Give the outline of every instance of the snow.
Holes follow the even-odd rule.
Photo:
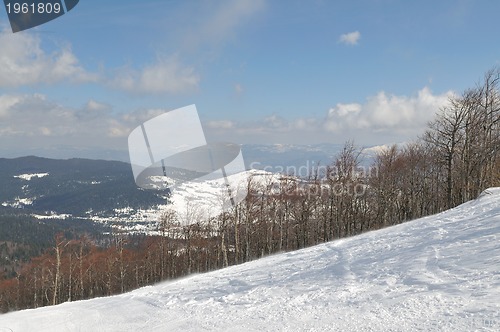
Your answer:
[[[29,174],[23,174],[15,176],[13,177],[16,178],[22,179],[28,181],[29,181],[33,178],[42,178],[49,175],[49,173],[33,173]]]
[[[31,216],[35,218],[40,220],[53,219],[57,219],[64,220],[68,218],[70,218],[73,216],[70,214],[57,214],[53,212],[49,215],[44,215],[32,214]],[[1,332],[1,329],[0,331]]]
[[[184,225],[201,220],[207,220],[212,217],[216,216],[222,212],[221,203],[227,193],[227,187],[224,178],[216,178],[214,179],[203,179],[199,181],[193,181],[185,182],[171,188],[172,192],[169,198],[165,197],[165,204],[161,204],[145,209],[136,209],[129,207],[117,208],[113,210],[113,215],[107,215],[101,216],[90,210],[86,212],[87,217],[95,222],[107,224],[112,224],[117,230],[131,234],[137,234],[158,235],[157,227],[157,223],[162,215],[167,211],[176,211],[180,224]],[[233,184],[232,189],[233,193],[239,190],[246,189],[248,178],[252,178],[252,183],[264,185],[273,181],[277,183],[281,175],[259,170],[249,170],[228,176],[229,181]],[[155,177],[156,181],[160,181],[163,177]]]
[[[222,207],[224,200],[227,200],[227,187],[224,177],[207,180],[185,182],[172,188],[172,193],[169,200],[173,204],[165,209],[173,209],[177,214],[183,224],[186,224],[200,219],[207,220],[212,217],[215,217],[223,212]],[[233,194],[237,192],[244,193],[240,198],[246,197],[248,180],[251,177],[253,182],[261,183],[267,180],[270,176],[278,177],[278,175],[269,172],[257,170],[250,170],[234,174],[227,177],[228,181],[232,183],[231,190]]]
[[[362,155],[374,158],[376,156],[386,152],[390,150],[392,146],[396,145],[397,146],[403,146],[407,143],[401,142],[399,143],[387,144],[369,147],[362,150]]]
[[[485,192],[476,200],[439,214],[385,229],[327,243],[298,251],[276,255],[221,270],[146,287],[118,296],[76,302],[0,315],[0,330],[29,331],[289,331],[500,331],[500,188],[492,188]]]
[[[32,198],[24,198],[16,197],[13,202],[3,202],[1,205],[5,207],[22,208],[26,207],[24,206],[32,205],[34,200],[36,199]]]

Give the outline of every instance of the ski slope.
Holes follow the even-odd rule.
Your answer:
[[[443,213],[385,229],[293,252],[281,254],[221,270],[147,287],[122,295],[11,313],[0,316],[0,331],[269,331],[500,331],[500,187],[486,190],[478,199]]]

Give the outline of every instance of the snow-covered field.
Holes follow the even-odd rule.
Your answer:
[[[227,186],[223,177],[214,179],[199,179],[195,181],[185,182],[171,188],[172,192],[168,204],[165,196],[165,204],[159,205],[146,209],[133,209],[129,207],[114,210],[115,216],[101,216],[95,215],[93,211],[88,211],[88,218],[96,222],[105,223],[115,223],[114,227],[120,230],[131,234],[136,233],[141,233],[151,235],[158,235],[157,226],[157,222],[166,211],[175,211],[181,224],[184,225],[200,220],[207,220],[211,217],[215,217],[224,211],[222,208],[228,192]],[[235,197],[238,196],[242,199],[246,196],[248,179],[251,179],[252,183],[256,185],[264,186],[269,183],[277,183],[282,176],[277,174],[259,170],[249,170],[244,172],[238,173],[227,177],[232,184],[231,190]],[[161,177],[157,177],[158,182],[166,180]]]
[[[225,180],[222,176],[220,178],[198,181],[185,182],[174,188],[170,197],[171,205],[166,207],[175,210],[181,222],[185,224],[199,219],[204,220],[220,215],[223,211],[223,205],[229,205],[227,196],[228,190]],[[249,170],[244,172],[238,173],[228,176],[228,179],[231,184],[230,189],[234,197],[239,197],[237,203],[246,197],[248,192],[247,189],[249,179],[255,185],[264,185],[270,182],[278,183],[279,179],[281,175],[269,172],[258,170]]]
[[[62,304],[57,306],[17,312],[0,316],[0,331],[447,331],[500,331],[500,187],[487,191],[478,199],[446,212],[393,227],[288,253],[281,254],[221,270],[147,287],[119,296]]]
[[[30,173],[32,174],[26,173],[28,174],[23,174],[15,176],[13,177],[16,178],[22,179],[28,181],[29,181],[33,178],[42,178],[49,175],[49,173]]]

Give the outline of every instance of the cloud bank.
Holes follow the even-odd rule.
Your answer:
[[[0,88],[8,88],[17,87],[25,85],[33,85],[41,83],[50,84],[66,81],[78,83],[85,82],[95,82],[100,78],[97,74],[86,71],[81,65],[69,46],[66,46],[52,53],[48,53],[41,48],[41,41],[39,37],[26,33],[14,34],[4,29],[0,34],[0,73]]]
[[[347,130],[370,130],[374,132],[394,131],[403,133],[422,132],[427,124],[434,116],[437,110],[446,104],[453,94],[451,91],[438,95],[434,95],[428,87],[424,87],[413,96],[402,96],[390,95],[383,91],[374,96],[370,97],[362,104],[356,103],[342,104],[340,103],[329,109],[324,126],[325,129],[332,132],[344,132]]]
[[[382,91],[360,103],[338,103],[325,112],[324,117],[305,117],[289,119],[276,115],[271,115],[259,120],[240,122],[228,119],[208,120],[203,124],[207,135],[207,139],[214,141],[228,141],[236,143],[279,143],[306,144],[327,142],[334,143],[341,143],[353,138],[358,144],[371,145],[412,139],[423,132],[428,121],[432,119],[437,111],[447,103],[452,92],[433,94],[429,88],[425,87],[412,96],[398,96]],[[170,110],[166,109],[148,109],[138,110],[123,114],[114,112],[110,105],[91,99],[79,108],[68,107],[53,101],[41,94],[0,94],[0,137],[3,149],[41,148],[63,144],[76,150],[81,149],[103,148],[127,151],[127,138],[132,129],[148,120]]]
[[[398,96],[382,91],[374,96],[369,97],[362,103],[338,103],[325,112],[325,117],[307,117],[288,119],[275,115],[270,116],[258,121],[241,123],[229,120],[211,121],[208,130],[209,134],[222,140],[226,137],[232,137],[246,143],[311,143],[330,142],[341,143],[349,139],[353,139],[361,144],[380,144],[390,142],[394,140],[401,141],[415,138],[425,130],[427,124],[441,107],[447,104],[453,92],[449,91],[435,96],[428,87],[424,87],[413,96]]]

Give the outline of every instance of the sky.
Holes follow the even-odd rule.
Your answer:
[[[418,137],[437,111],[448,102],[449,97],[476,85],[486,71],[498,65],[500,58],[497,21],[500,5],[498,1],[421,1],[415,2],[391,0],[355,1],[242,0],[234,1],[128,1],[81,0],[73,10],[54,20],[32,29],[12,34],[4,6],[0,8],[0,157],[12,157],[30,154],[62,158],[79,157],[113,159],[127,156],[127,141],[129,133],[143,122],[165,112],[192,104],[196,105],[208,141],[227,141],[240,144],[340,144],[352,139],[357,145],[368,146],[410,141]]]

